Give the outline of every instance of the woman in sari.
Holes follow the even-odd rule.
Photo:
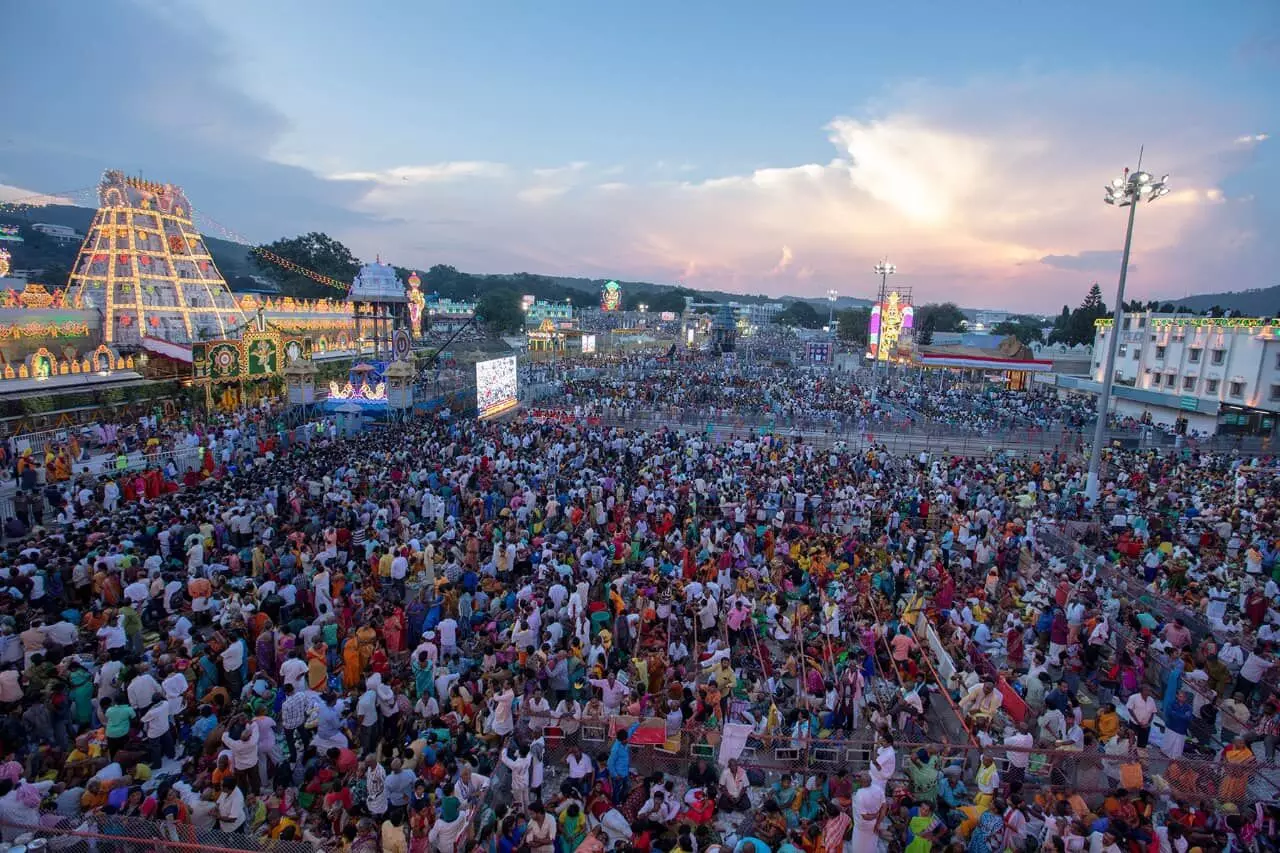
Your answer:
[[[94,691],[93,677],[84,666],[72,658],[68,679],[70,689],[68,695],[72,702],[73,719],[82,728],[87,727],[93,719],[93,706],[92,702]]]
[[[323,642],[316,642],[307,650],[306,657],[308,668],[308,685],[311,690],[323,692],[328,682],[328,670],[327,666],[328,646]]]
[[[414,678],[415,694],[415,700],[434,694],[434,666],[431,662],[426,651],[421,651],[410,662]]]
[[[277,640],[276,632],[270,618],[265,618],[255,643],[256,671],[274,678],[279,672],[276,664]]]
[[[1003,847],[1003,840],[1005,827],[1002,817],[1004,810],[1004,805],[1002,801],[997,800],[979,817],[970,837],[965,853],[1000,853]]]
[[[401,608],[397,607],[384,621],[382,627],[384,640],[388,654],[393,655],[403,651],[404,623],[404,614]]]
[[[1250,766],[1256,761],[1251,747],[1247,746],[1243,736],[1238,736],[1223,750],[1222,757],[1224,766],[1223,777],[1220,787],[1220,799],[1225,802],[1243,802],[1251,772]]]
[[[559,816],[559,832],[557,840],[561,853],[573,853],[586,838],[588,830],[586,816],[577,802],[569,804]]]
[[[348,637],[343,647],[342,655],[343,659],[343,687],[349,690],[358,687],[361,682],[361,674],[364,668],[364,663],[362,659],[360,641],[353,635]]]
[[[377,630],[369,624],[364,624],[354,633],[358,643],[358,650],[362,669],[367,669],[375,648],[378,636]],[[373,621],[378,621],[378,614],[375,612]]]
[[[827,819],[823,825],[822,832],[822,842],[825,853],[842,853],[847,835],[852,826],[852,822],[846,811],[830,803],[827,808]]]
[[[908,823],[908,829],[912,838],[905,848],[904,853],[930,853],[934,842],[939,840],[947,828],[933,812],[931,804],[927,802],[920,802],[916,816],[912,817]]]
[[[910,778],[913,796],[918,800],[931,805],[936,804],[937,798],[940,773],[938,758],[925,749],[920,749],[915,754],[910,756],[906,769]]]
[[[276,632],[277,636],[276,657],[277,667],[277,671],[270,673],[273,677],[279,676],[279,667],[292,656],[292,652],[296,646],[296,640],[293,635],[282,630]]]

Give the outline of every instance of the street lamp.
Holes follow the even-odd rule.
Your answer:
[[[1157,179],[1141,169],[1132,173],[1126,168],[1122,177],[1115,178],[1105,189],[1104,201],[1113,206],[1130,208],[1117,288],[1111,333],[1108,342],[1101,393],[1098,400],[1095,430],[1090,454],[1086,485],[1086,497],[1091,504],[1096,502],[1099,492],[1099,472],[1102,449],[1106,438],[1108,414],[1123,314],[1124,292],[1131,247],[1136,210],[1140,201],[1151,202],[1169,193],[1168,183],[1169,175]]]
[[[838,292],[834,289],[829,289],[826,293],[829,304],[829,313],[828,332],[834,335],[834,306],[838,297]]]

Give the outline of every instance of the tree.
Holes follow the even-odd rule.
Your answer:
[[[964,314],[958,306],[952,302],[926,304],[915,310],[914,321],[922,326],[926,320],[932,317],[934,330],[938,332],[958,332],[963,331],[967,322]]]
[[[992,327],[992,333],[1000,336],[1012,335],[1025,344],[1044,341],[1042,329],[1043,322],[1037,318],[1025,315],[1013,315],[1006,320]]]
[[[837,334],[840,340],[852,343],[863,344],[867,343],[870,318],[870,308],[851,308],[839,311],[836,316],[837,326]]]
[[[1107,316],[1107,311],[1099,285],[1095,282],[1091,287],[1081,305],[1071,313],[1065,343],[1072,345],[1079,344],[1086,345],[1094,342],[1096,321]]]
[[[818,313],[810,303],[797,299],[775,317],[775,323],[812,329],[819,328],[825,324],[826,318]]]
[[[293,238],[283,238],[262,247],[273,254],[301,267],[347,284],[353,281],[361,266],[360,262],[345,245],[321,232],[312,232]],[[298,298],[342,298],[341,293],[334,287],[320,283],[305,275],[289,270],[255,253],[253,257],[254,264],[264,276],[276,283],[282,295]]]
[[[1054,319],[1053,328],[1048,339],[1048,344],[1055,344],[1060,343],[1069,344],[1069,334],[1071,318],[1071,311],[1068,305],[1064,305],[1061,314]]]
[[[487,290],[479,299],[476,310],[478,320],[486,324],[497,333],[513,333],[522,331],[524,327],[524,315],[520,303],[521,295],[507,287]]]
[[[932,346],[936,323],[934,316],[931,314],[925,317],[916,336],[916,343],[920,346]]]

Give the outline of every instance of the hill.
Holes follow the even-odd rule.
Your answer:
[[[0,224],[15,224],[21,226],[24,243],[9,243],[14,269],[44,269],[43,283],[53,286],[63,285],[75,260],[80,245],[61,243],[32,230],[30,226],[36,223],[45,223],[70,227],[82,234],[89,230],[95,211],[91,208],[68,205],[49,205],[17,212],[0,211]],[[629,304],[644,301],[643,297],[675,293],[692,296],[696,301],[722,303],[727,302],[750,303],[805,301],[824,312],[828,306],[824,298],[775,297],[762,294],[749,295],[715,290],[701,290],[680,285],[638,281],[618,281]],[[252,260],[248,247],[204,234],[204,239],[215,262],[228,282],[262,272]],[[607,279],[536,275],[537,280],[563,290],[597,299]],[[473,277],[489,284],[505,284],[517,290],[530,278],[527,272]],[[838,310],[872,306],[872,300],[840,296],[835,304]]]
[[[66,205],[49,205],[17,212],[0,211],[0,224],[19,225],[24,242],[6,244],[13,256],[12,266],[16,269],[45,269],[42,283],[52,286],[64,286],[81,245],[56,241],[33,230],[30,226],[37,222],[70,227],[83,235],[89,229],[96,211],[90,208]],[[226,280],[253,274],[258,271],[250,259],[248,248],[240,244],[203,235],[212,257]]]
[[[1241,316],[1256,317],[1267,317],[1280,316],[1280,284],[1271,287],[1239,291],[1195,295],[1176,300],[1161,300],[1162,305],[1167,301],[1178,307],[1184,307],[1197,312],[1218,308],[1227,311],[1239,312]]]

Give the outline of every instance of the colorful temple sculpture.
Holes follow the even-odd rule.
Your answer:
[[[99,207],[72,271],[69,287],[77,304],[103,312],[102,341],[109,345],[140,345],[146,337],[186,346],[200,340],[230,337],[246,322],[193,222],[191,205],[182,190],[176,186],[129,177],[118,171],[107,171],[99,187]]]

